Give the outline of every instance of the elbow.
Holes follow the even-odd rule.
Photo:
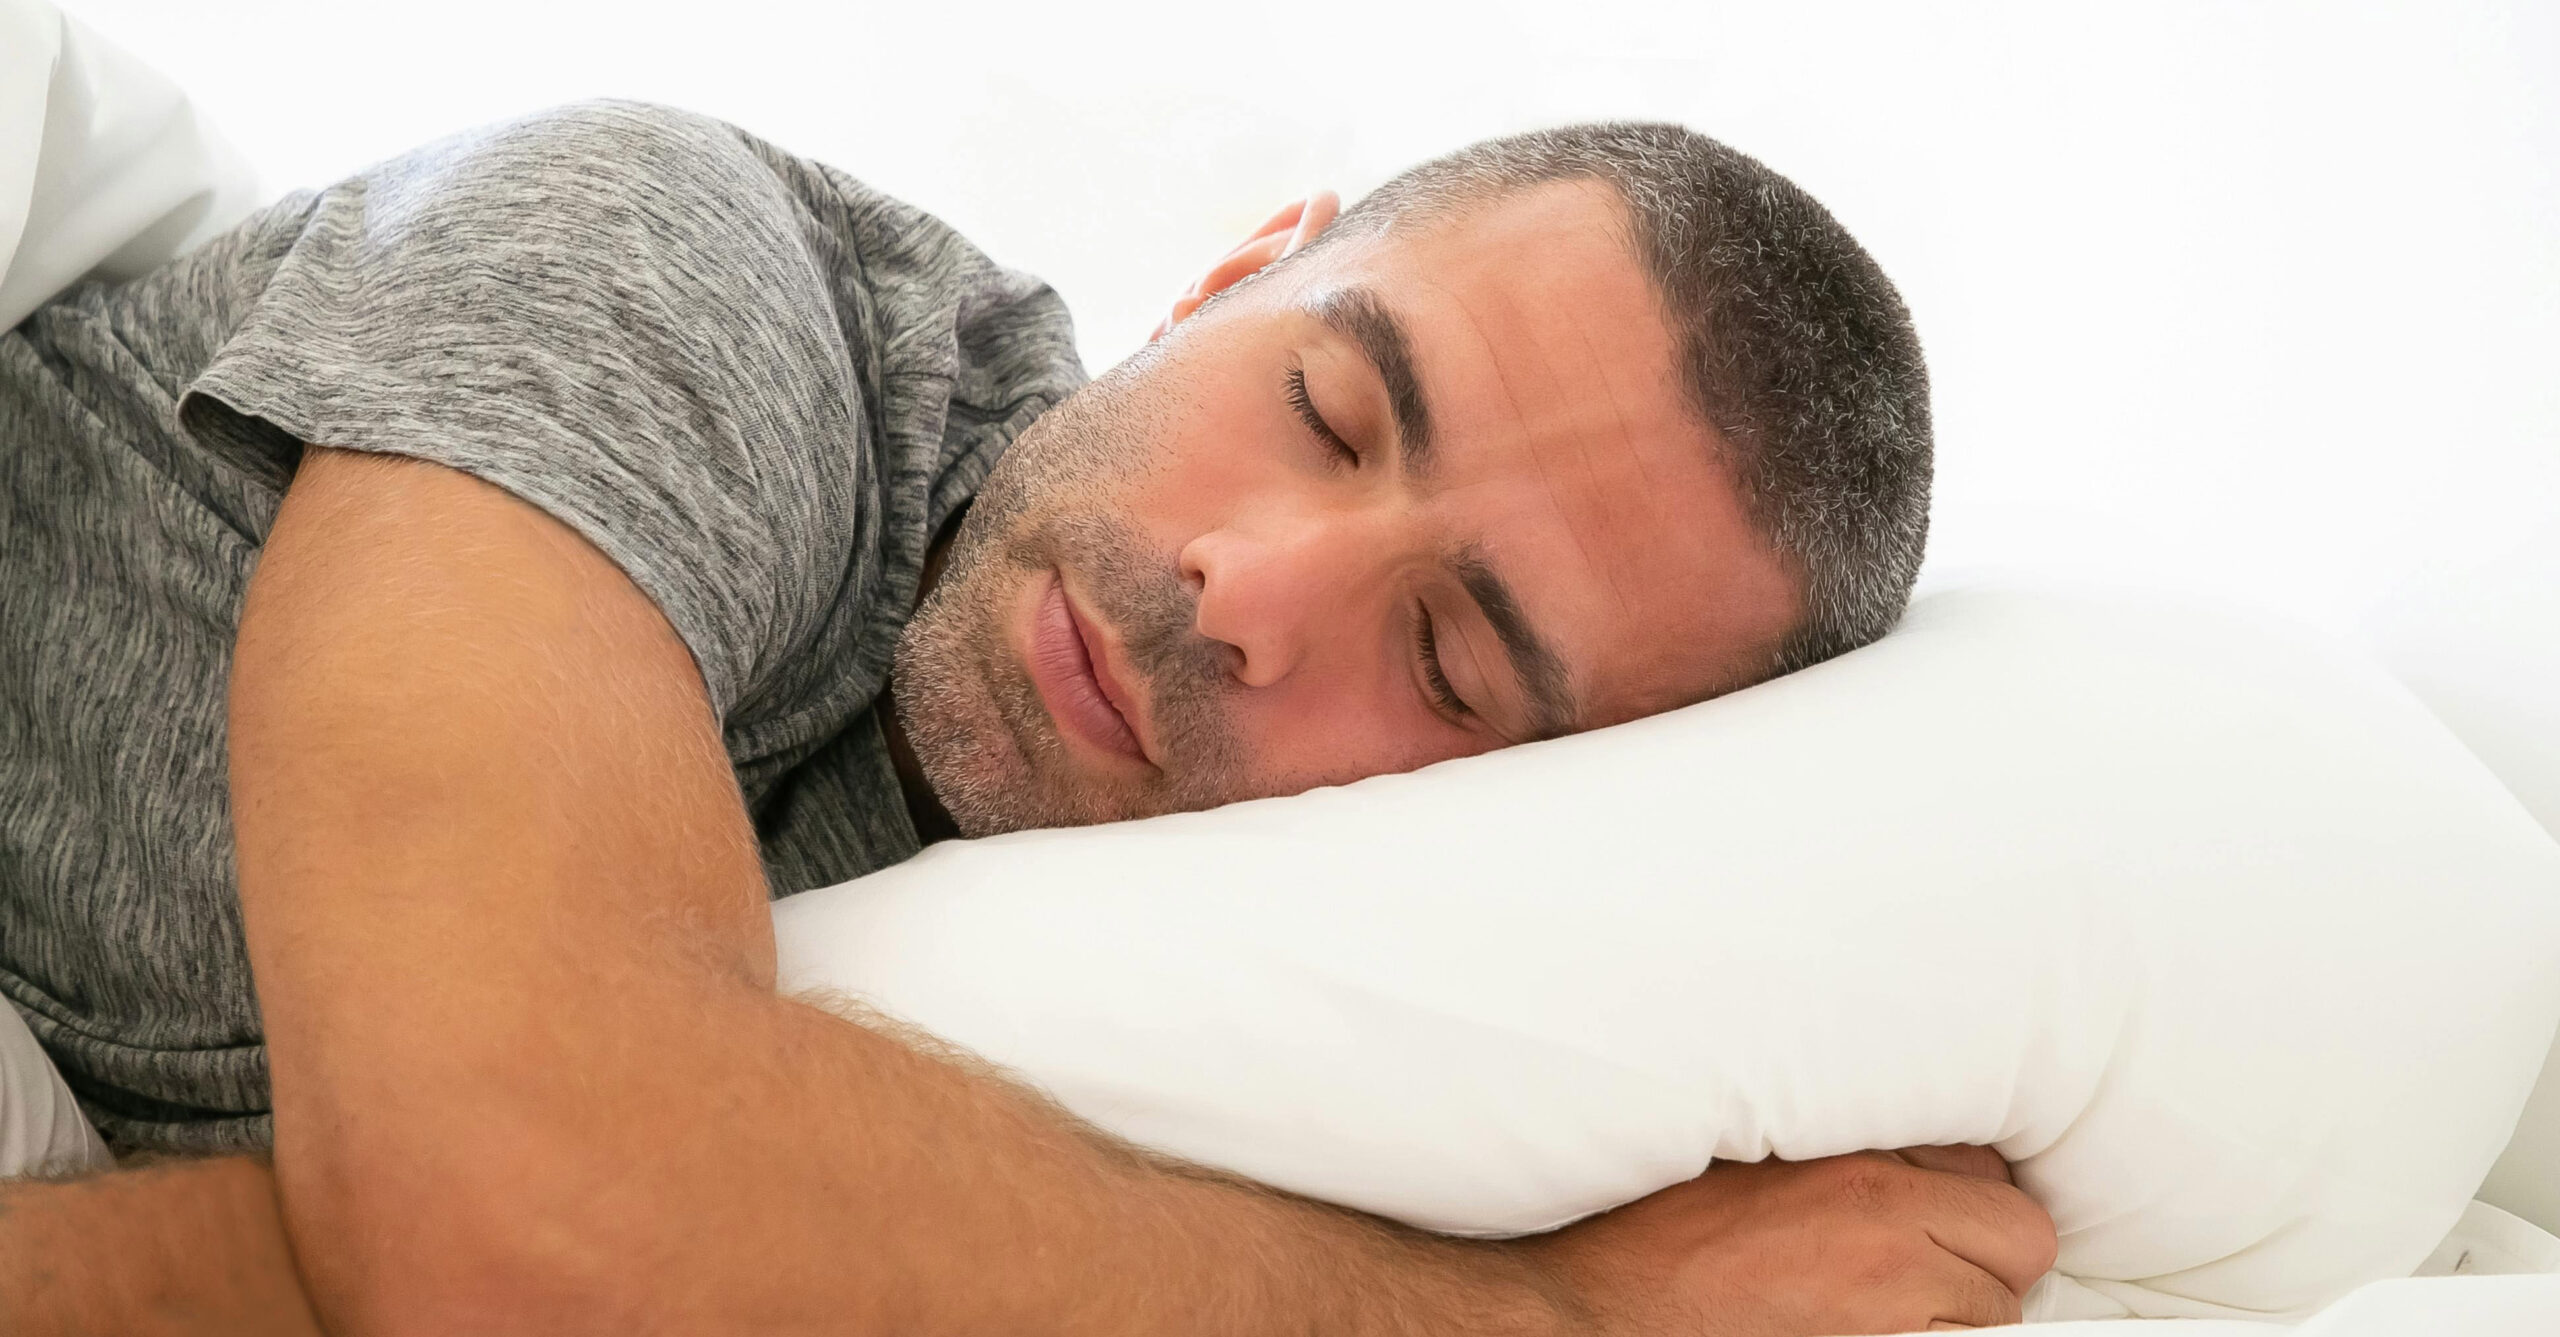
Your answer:
[[[647,1327],[650,1268],[635,1264],[628,1227],[602,1219],[603,1193],[577,1191],[598,1169],[538,1147],[522,1146],[501,1153],[476,1136],[467,1148],[450,1146],[425,1156],[341,1157],[323,1167],[293,1165],[280,1142],[277,1169],[287,1226],[312,1304],[327,1331],[340,1337],[438,1337],[460,1331],[501,1337],[632,1331]]]

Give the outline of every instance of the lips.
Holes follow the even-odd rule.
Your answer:
[[[1027,661],[1036,689],[1062,733],[1071,734],[1099,750],[1145,764],[1151,764],[1133,726],[1126,695],[1109,671],[1106,652],[1094,630],[1078,616],[1059,576],[1052,571],[1034,609]]]

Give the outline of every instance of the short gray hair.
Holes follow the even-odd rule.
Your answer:
[[[1637,249],[1676,339],[1684,384],[1699,412],[1732,447],[1730,464],[1748,514],[1800,584],[1803,613],[1762,671],[1735,686],[1793,671],[1871,642],[1893,627],[1908,602],[1927,537],[1933,451],[1927,375],[1918,338],[1900,296],[1875,261],[1820,203],[1760,161],[1674,123],[1611,122],[1569,126],[1486,141],[1407,169],[1359,200],[1326,235],[1375,233],[1394,220],[1453,215],[1523,188],[1552,181],[1593,178],[1612,186],[1629,210]]]

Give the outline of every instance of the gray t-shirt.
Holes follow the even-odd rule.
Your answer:
[[[709,118],[632,103],[587,103],[445,140],[318,193],[292,196],[192,254],[131,283],[77,288],[0,338],[0,984],[111,1140],[125,1148],[234,1151],[269,1141],[267,1064],[236,903],[223,718],[228,666],[243,591],[304,443],[412,456],[464,470],[542,507],[608,554],[669,617],[703,673],[778,896],[840,881],[905,858],[918,847],[874,711],[929,542],[1024,425],[1083,381],[1063,304],[1038,281],[1000,269],[940,222]]]

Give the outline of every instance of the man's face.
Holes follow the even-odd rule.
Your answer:
[[[1652,288],[1627,246],[1623,207],[1605,185],[1568,181],[1526,191],[1447,223],[1340,239],[1209,306],[1033,423],[989,477],[898,651],[893,696],[922,771],[965,835],[1113,820],[1290,793],[1639,717],[1710,696],[1765,662],[1796,616],[1795,586],[1747,520],[1713,434],[1687,405]]]

